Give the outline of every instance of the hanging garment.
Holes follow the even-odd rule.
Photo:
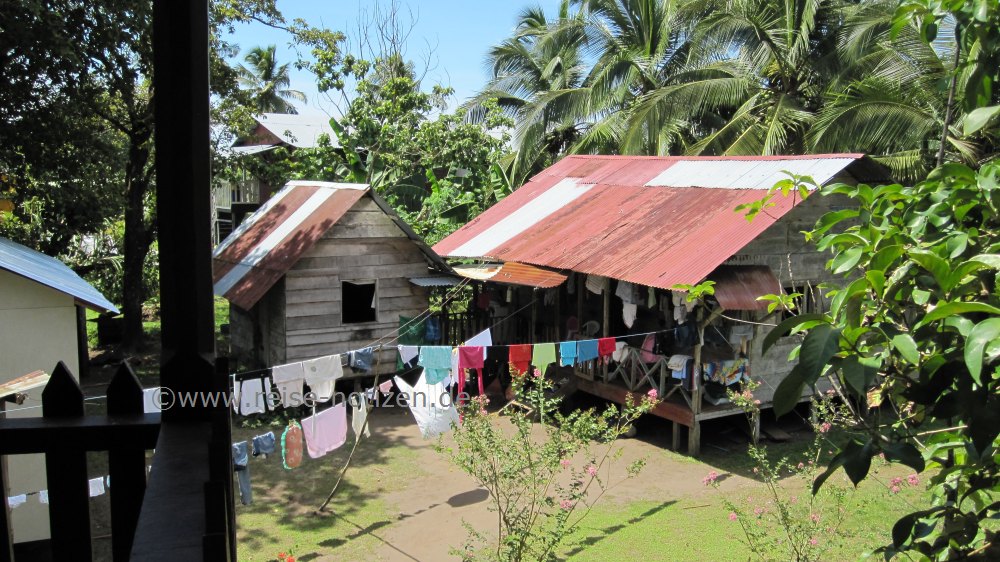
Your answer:
[[[519,344],[509,346],[509,361],[513,366],[517,374],[523,374],[527,372],[531,362],[533,352],[531,344]]]
[[[370,432],[366,423],[368,412],[368,406],[367,401],[359,396],[355,395],[351,403],[352,411],[352,427],[357,441],[360,438],[363,431],[365,437],[370,437]]]
[[[105,494],[104,477],[96,477],[98,478],[93,478],[88,481],[89,495],[91,497],[96,497]]]
[[[544,291],[543,298],[543,305],[547,307],[554,305],[557,293],[555,290],[549,289]]]
[[[673,306],[673,318],[676,323],[684,323],[686,319],[687,309],[685,305],[686,297],[686,293],[675,291],[671,291],[671,298]]]
[[[582,340],[577,342],[577,361],[581,362],[593,360],[599,358],[599,344],[598,340],[590,339],[592,340]]]
[[[11,496],[7,497],[7,501],[8,505],[11,509],[18,507],[23,504],[27,501],[27,494],[21,494],[19,495]]]
[[[268,412],[270,411],[276,410],[280,402],[280,398],[273,390],[271,379],[270,377],[264,377],[263,382],[264,397]]]
[[[240,393],[240,413],[245,416],[265,412],[262,381],[260,378],[251,378],[243,381]]]
[[[109,475],[105,477],[105,484],[108,489],[110,489],[110,475]]]
[[[283,465],[285,469],[293,469],[297,467],[301,464],[303,449],[303,433],[300,425],[296,420],[291,420],[282,434],[281,440]]]
[[[234,413],[239,414],[240,396],[239,392],[241,384],[235,380],[235,376],[232,379],[232,394],[231,396],[232,400],[231,402]],[[145,399],[146,397],[144,389],[144,413],[151,413],[146,410],[146,405]]]
[[[343,376],[343,372],[340,355],[329,355],[302,362],[305,382],[308,386],[318,402],[327,402],[333,397],[336,380]]]
[[[39,492],[39,499],[42,504],[48,504],[49,502],[48,490],[42,490],[40,491]]]
[[[248,445],[246,440],[232,445],[232,454],[234,469],[236,473],[238,481],[240,500],[243,505],[250,505],[252,502],[252,491],[250,479]]]
[[[623,303],[632,304],[636,303],[636,287],[632,283],[624,281],[619,281],[616,287],[615,295],[622,299]]]
[[[439,383],[449,376],[452,366],[452,348],[449,346],[425,346],[420,349],[418,364],[423,367],[430,384],[435,384]]]
[[[380,392],[384,394],[388,394],[392,389],[392,380],[388,380],[381,383],[378,387]]]
[[[577,286],[576,277],[577,274],[575,272],[571,272],[568,276],[566,282],[566,289],[568,295],[575,295],[576,287]]]
[[[476,303],[477,308],[484,311],[489,309],[490,304],[491,300],[491,296],[489,292],[483,291],[478,297]]]
[[[561,342],[559,346],[560,366],[571,366],[576,363],[577,351],[577,342],[573,341],[569,341],[565,342]]]
[[[367,347],[362,349],[351,352],[349,356],[349,366],[355,371],[359,371],[367,373],[371,372],[372,368],[374,352],[372,347]]]
[[[283,407],[288,408],[302,405],[303,401],[303,391],[304,373],[303,366],[301,362],[294,363],[276,366],[272,368],[271,376],[274,383],[280,396]]]
[[[259,456],[273,454],[275,450],[276,439],[272,431],[267,433],[253,437],[252,440],[252,456]]]
[[[647,292],[647,308],[652,310],[656,308],[657,304],[655,289],[652,287],[647,287],[648,291]]]
[[[483,358],[485,359],[487,355],[487,347],[493,346],[493,342],[491,333],[491,329],[487,328],[487,329],[469,338],[464,344],[466,346],[479,346],[483,347]]]
[[[602,338],[598,339],[598,353],[601,358],[606,358],[612,355],[615,351],[616,347],[615,342],[615,338],[610,337],[608,338]]]
[[[425,341],[428,343],[437,343],[441,338],[440,321],[437,316],[432,316],[427,319],[425,326]]]
[[[532,364],[544,375],[549,365],[556,362],[556,349],[554,343],[543,343],[533,345]]]
[[[623,321],[627,328],[631,328],[635,321],[637,313],[637,305],[633,303],[623,303]]]
[[[609,286],[609,282],[608,278],[596,275],[588,275],[585,284],[586,288],[591,292],[595,294],[601,294],[607,291]]]
[[[479,396],[485,394],[483,377],[484,357],[486,348],[481,346],[463,346],[458,348],[458,362],[457,366],[458,370],[463,371],[466,369],[474,369],[477,373]]]
[[[419,346],[411,345],[399,345],[398,350],[402,366],[406,368],[411,368],[415,365],[414,360],[416,360],[419,354]]]
[[[428,384],[425,373],[421,374],[415,385],[411,386],[398,376],[394,378],[396,385],[404,395],[408,396],[408,406],[424,438],[432,438],[450,430],[453,424],[459,424],[459,414],[442,384]]]
[[[311,458],[319,458],[340,447],[346,442],[347,432],[346,405],[342,402],[311,416],[300,420],[307,451]]]
[[[753,333],[753,325],[745,324],[739,324],[732,327],[729,335],[728,342],[733,345],[740,345],[745,341],[752,339]]]
[[[157,413],[161,412],[161,406],[160,402],[161,398],[161,387],[143,389],[143,413]],[[235,401],[239,398],[234,398],[234,405]]]
[[[677,379],[684,379],[686,376],[688,361],[693,359],[693,357],[686,355],[673,355],[669,358],[667,366],[671,371],[672,378]]]
[[[619,362],[623,361],[626,355],[625,351],[627,346],[626,342],[620,342],[616,341],[615,345],[615,349],[612,354],[612,360]]]

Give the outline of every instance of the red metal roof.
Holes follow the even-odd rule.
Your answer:
[[[455,272],[461,276],[476,280],[527,286],[541,288],[550,288],[558,286],[567,280],[567,275],[554,271],[516,262],[508,262],[501,264],[458,266],[454,267]]]
[[[761,296],[772,294],[783,294],[782,285],[768,266],[720,266],[709,275],[709,279],[715,281],[714,290],[714,297],[725,310],[766,310],[769,302],[756,300]]]
[[[860,154],[841,154],[778,157],[667,157],[569,156],[533,177],[527,184],[433,247],[436,252],[447,257],[474,257],[516,262],[599,275],[665,289],[678,284],[696,284],[801,201],[799,197],[775,197],[773,206],[750,222],[734,207],[761,199],[782,170],[812,174],[820,185],[845,172],[860,180],[882,179],[878,166]],[[734,189],[720,184],[720,177],[732,182]]]

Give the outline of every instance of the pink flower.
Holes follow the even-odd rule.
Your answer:
[[[736,513],[734,512],[730,512],[728,516],[730,521],[737,521],[738,517]]]
[[[919,483],[919,479],[916,473],[912,474],[907,477],[907,481],[910,486],[917,486]]]
[[[707,476],[703,480],[703,485],[709,485],[715,483],[718,478],[718,473],[714,471],[710,471]]]
[[[813,514],[810,514],[810,518],[813,523],[818,523],[820,519],[820,515],[815,513],[811,513]]]
[[[596,466],[592,465],[590,465],[586,467],[586,471],[588,475],[593,476],[591,477],[596,476],[598,471]]]
[[[761,403],[761,401],[756,399],[753,401],[754,405],[755,405],[759,406]]]
[[[565,499],[560,502],[560,505],[561,509],[565,510],[569,510],[573,508],[574,503],[571,500]]]
[[[805,464],[801,462],[797,464],[797,469],[801,470],[804,469]]]
[[[890,492],[893,494],[898,494],[901,490],[900,486],[894,485],[890,488]]]
[[[753,394],[748,390],[746,390],[742,392],[742,397],[745,399],[749,400],[753,398]]]
[[[658,393],[657,389],[653,388],[654,389],[650,389],[647,393],[647,395],[650,399],[655,400],[658,398]]]
[[[815,546],[818,544],[818,540],[815,538],[810,538],[809,540],[809,544],[813,546]]]
[[[534,375],[534,377],[538,378],[542,376],[540,369],[536,368],[535,368],[533,373]]]
[[[563,468],[567,468],[569,467],[571,463],[569,459],[560,459],[560,463]]]
[[[760,507],[758,507],[754,509],[754,514],[759,517],[764,513],[764,508]]]
[[[903,482],[902,478],[898,477],[894,477],[890,482],[890,486],[897,487],[901,486],[902,482]]]
[[[820,427],[819,429],[821,433],[825,433],[829,432],[833,425],[829,422],[824,422]]]
[[[798,500],[797,496],[793,495],[792,497],[791,495],[789,502],[794,505],[795,504],[796,504]]]

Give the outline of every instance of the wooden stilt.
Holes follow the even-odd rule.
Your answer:
[[[677,422],[672,422],[672,447],[671,447],[673,451],[680,451],[681,429],[681,424]]]

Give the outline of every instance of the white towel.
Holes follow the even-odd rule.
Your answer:
[[[352,427],[356,437],[359,440],[363,429],[364,437],[370,437],[370,432],[365,422],[366,422],[368,412],[366,400],[352,400]]]
[[[419,346],[403,345],[399,345],[398,349],[401,359],[404,364],[410,364],[419,354]]]
[[[619,281],[616,288],[616,295],[625,303],[631,304],[636,302],[635,293],[636,295],[636,288],[632,283],[624,281]]]
[[[627,328],[631,328],[635,321],[637,313],[637,305],[633,303],[623,303],[623,320]]]
[[[262,379],[257,378],[243,380],[240,392],[240,413],[245,416],[253,414],[265,412],[263,393]]]
[[[303,402],[303,390],[304,374],[303,367],[301,362],[294,363],[276,366],[272,368],[271,377],[281,396],[281,402],[284,407],[288,408],[301,405]]]
[[[104,477],[98,477],[88,480],[89,488],[89,493],[90,497],[96,497],[105,494]]]
[[[424,438],[432,438],[450,430],[453,424],[459,424],[459,415],[449,396],[442,399],[447,393],[443,384],[429,385],[426,381],[425,375],[422,371],[416,384],[412,387],[399,377],[395,377],[395,382],[401,393],[408,397],[408,405]]]
[[[315,395],[316,400],[320,402],[327,402],[333,397],[335,381],[343,376],[343,369],[341,363],[340,354],[325,356],[302,362],[305,381]]]

